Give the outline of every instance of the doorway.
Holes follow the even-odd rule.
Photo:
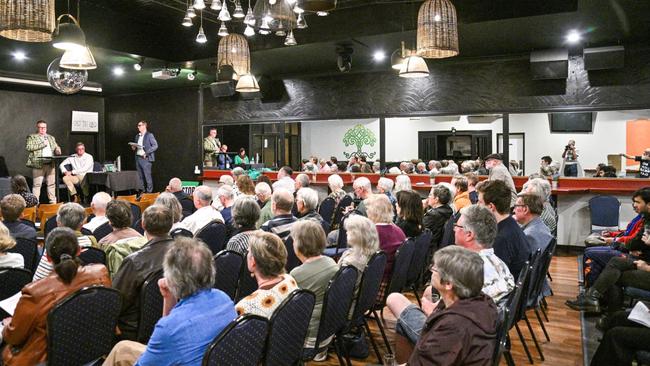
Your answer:
[[[478,156],[483,157],[490,153],[492,149],[492,134],[491,130],[466,131],[422,131],[418,132],[418,157],[424,161],[433,160],[453,160],[459,163],[464,160],[476,159]]]

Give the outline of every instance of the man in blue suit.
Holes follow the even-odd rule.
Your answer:
[[[148,123],[143,120],[137,123],[137,127],[139,132],[135,137],[135,142],[137,146],[133,145],[131,146],[134,151],[136,151],[136,164],[138,175],[143,183],[143,186],[146,192],[153,192],[153,183],[151,174],[152,164],[155,160],[155,151],[157,150],[158,146],[157,142],[153,134],[147,131]]]

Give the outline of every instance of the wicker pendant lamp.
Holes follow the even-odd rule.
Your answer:
[[[49,42],[52,38],[52,32],[55,27],[55,0],[0,0],[0,36],[15,40],[29,42]]]
[[[450,0],[427,0],[421,6],[418,13],[417,40],[417,54],[422,57],[427,58],[444,58],[456,56],[459,52],[457,20],[456,11]]]
[[[218,49],[217,60],[217,67],[220,68],[225,65],[229,65],[232,66],[236,75],[233,75],[233,79],[237,79],[241,76],[250,73],[250,53],[248,44],[246,39],[242,34],[231,33],[220,40]]]
[[[256,20],[255,27],[263,31],[262,34],[267,34],[266,31],[273,32],[280,30],[287,32],[296,28],[296,16],[291,7],[286,1],[276,1],[273,5],[267,0],[258,0],[253,9],[253,13]]]

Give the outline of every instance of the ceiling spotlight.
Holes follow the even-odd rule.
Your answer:
[[[190,73],[187,75],[187,79],[191,81],[195,80],[197,74],[197,70],[194,70],[194,71]]]
[[[186,15],[183,20],[182,23],[183,26],[187,27],[191,27],[193,25],[192,21],[190,17]]]
[[[222,4],[221,0],[213,0],[213,1],[210,8],[216,11],[221,10],[222,6]]]
[[[134,70],[139,71],[141,70],[144,64],[144,58],[145,57],[141,58],[139,62],[133,65]]]
[[[581,39],[581,34],[576,30],[572,30],[567,34],[566,39],[566,41],[573,44],[579,42]]]
[[[384,51],[382,50],[377,50],[379,51],[375,51],[373,55],[373,59],[377,62],[379,62],[383,61],[386,57],[386,55]]]
[[[23,61],[27,58],[26,54],[22,51],[16,51],[12,53],[13,58],[17,61]]]
[[[119,66],[115,66],[112,71],[113,73],[113,75],[118,76],[118,77],[123,75],[125,71],[124,70],[123,68]]]
[[[316,16],[322,16],[320,17],[328,16],[329,14],[329,12],[325,11],[319,11],[315,13],[318,15]]]

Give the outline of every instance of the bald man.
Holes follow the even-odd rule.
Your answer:
[[[194,205],[193,200],[189,195],[182,191],[182,182],[179,178],[175,177],[169,181],[167,188],[166,186],[166,191],[173,194],[177,198],[181,204],[182,208],[183,217],[187,217],[194,213],[196,209]]]
[[[219,211],[211,205],[212,199],[212,191],[208,186],[203,185],[197,187],[194,192],[193,198],[194,206],[196,207],[196,211],[191,215],[185,218],[182,222],[184,226],[194,234],[195,234],[214,219],[223,223],[224,219]]]
[[[279,236],[283,241],[290,235],[291,226],[298,220],[291,212],[294,202],[293,194],[287,190],[282,189],[274,190],[271,200],[271,207],[274,217],[263,224],[260,229],[264,231],[271,232]]]

